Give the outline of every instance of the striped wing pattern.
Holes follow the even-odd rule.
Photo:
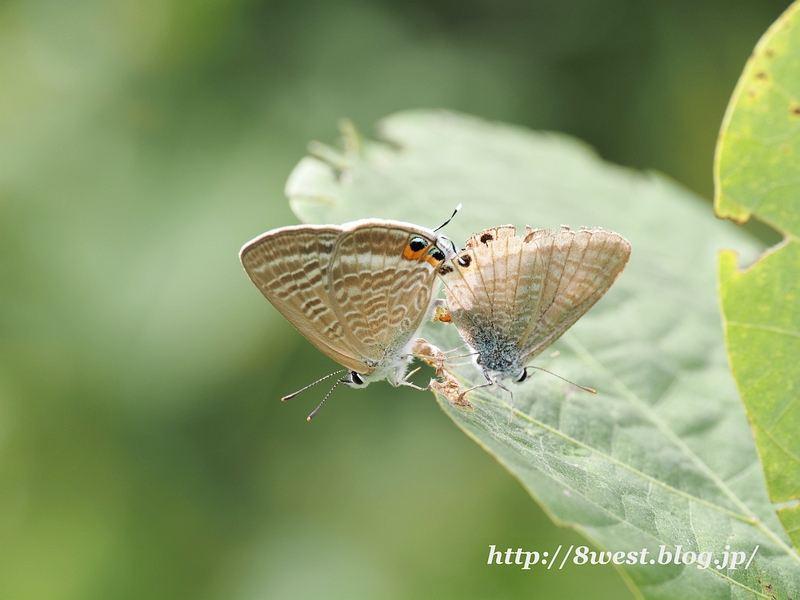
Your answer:
[[[486,230],[472,236],[459,256],[451,264],[453,270],[443,275],[449,313],[464,339],[481,354],[481,365],[491,370],[507,374],[519,372],[525,364],[555,341],[602,297],[623,270],[630,256],[630,245],[621,235],[598,228],[583,228],[574,232],[565,227],[560,231],[534,230],[527,228],[524,237],[517,236],[515,228],[509,225]]]
[[[349,344],[341,323],[332,308],[328,293],[328,270],[337,241],[343,230],[338,227],[295,226],[283,228],[268,232],[252,241],[243,248],[240,254],[241,261],[250,279],[267,299],[287,320],[318,348],[332,359],[352,370],[366,372],[369,368]]]
[[[434,245],[437,237],[428,230],[400,222],[368,220],[340,226],[291,226],[267,232],[244,246],[239,256],[247,274],[260,291],[287,320],[326,355],[351,370],[364,374],[396,365],[401,353],[423,320],[433,295],[436,265],[423,259],[424,255],[405,258],[404,254],[411,238],[418,235]]]
[[[435,267],[424,260],[408,260],[402,256],[412,234],[427,238],[430,243],[434,243],[434,239],[422,229],[414,232],[388,225],[371,225],[355,229],[341,237],[330,269],[330,290],[333,301],[332,306],[340,322],[347,324],[344,331],[349,344],[373,366],[388,364],[405,347],[421,324],[433,296],[435,276]]]

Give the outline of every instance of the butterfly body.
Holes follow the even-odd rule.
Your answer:
[[[473,235],[452,262],[439,268],[445,287],[447,311],[465,341],[477,351],[476,361],[490,383],[508,377],[522,382],[527,376],[526,365],[555,341],[602,297],[624,268],[630,255],[630,245],[621,235],[598,228],[585,228],[575,231],[564,228],[560,231],[536,230],[527,227],[523,236],[517,236],[515,227],[508,225],[485,230]]]
[[[280,228],[266,233],[246,244],[239,254],[247,274],[259,290],[284,317],[320,350],[350,371],[340,383],[362,387],[373,381],[385,379],[395,386],[403,384],[414,336],[431,307],[436,286],[436,269],[454,255],[447,239],[427,229],[403,222],[368,219],[337,226],[303,225]]]

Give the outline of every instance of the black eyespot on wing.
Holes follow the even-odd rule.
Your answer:
[[[428,254],[433,258],[438,261],[442,261],[446,258],[444,254],[438,247],[434,246],[429,250]]]
[[[429,242],[423,238],[418,236],[415,236],[410,240],[409,245],[412,251],[417,252],[422,250],[428,246]]]
[[[444,266],[440,267],[439,272],[441,275],[445,275],[450,273],[454,270],[451,266],[447,265],[442,265]]]
[[[465,255],[459,256],[457,259],[458,264],[464,268],[468,267],[471,263],[471,259],[470,255],[466,254]]]
[[[480,241],[486,245],[488,245],[487,242],[492,240],[494,239],[492,235],[488,233],[485,233],[480,237]]]

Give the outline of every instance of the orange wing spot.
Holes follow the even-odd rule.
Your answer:
[[[403,257],[408,260],[418,260],[424,253],[427,247],[421,249],[415,252],[411,247],[410,243],[406,245],[406,246],[403,252]]]
[[[426,261],[430,264],[435,268],[436,268],[440,265],[442,261],[430,255],[428,255],[424,257],[425,262]]]

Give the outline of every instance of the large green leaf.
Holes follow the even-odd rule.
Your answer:
[[[759,250],[732,225],[714,219],[703,202],[662,176],[634,172],[601,162],[586,146],[561,135],[541,134],[451,113],[409,112],[390,116],[379,125],[383,143],[363,141],[348,127],[343,154],[317,144],[295,169],[286,187],[294,209],[305,221],[337,223],[364,217],[398,218],[431,227],[439,224],[459,201],[465,206],[445,232],[459,243],[481,229],[510,222],[519,227],[600,226],[625,234],[634,248],[629,266],[608,294],[554,346],[561,355],[546,353],[534,363],[599,391],[595,397],[549,375],[539,374],[513,388],[516,414],[510,423],[510,397],[501,390],[481,390],[469,394],[475,410],[464,410],[437,399],[456,424],[514,474],[557,523],[573,526],[610,552],[650,551],[645,563],[619,567],[632,588],[645,598],[800,597],[800,562],[769,503],[752,436],[727,367],[716,301],[714,254],[719,247],[734,247],[752,258]],[[649,564],[664,551],[712,552],[720,561],[726,548],[755,556],[749,569]],[[460,344],[453,327],[432,322],[422,334],[443,349]],[[469,365],[452,366],[465,386],[483,381],[477,369]]]
[[[738,271],[734,252],[720,253],[719,278],[725,333],[732,370],[754,432],[770,495],[775,503],[800,498],[800,312],[800,111],[800,3],[795,3],[780,17],[759,42],[740,79],[725,116],[717,149],[716,172],[716,208],[718,215],[738,221],[747,220],[753,214],[782,233],[786,240],[745,271]],[[796,547],[800,547],[800,534],[789,509],[781,510],[783,523],[792,534]]]

